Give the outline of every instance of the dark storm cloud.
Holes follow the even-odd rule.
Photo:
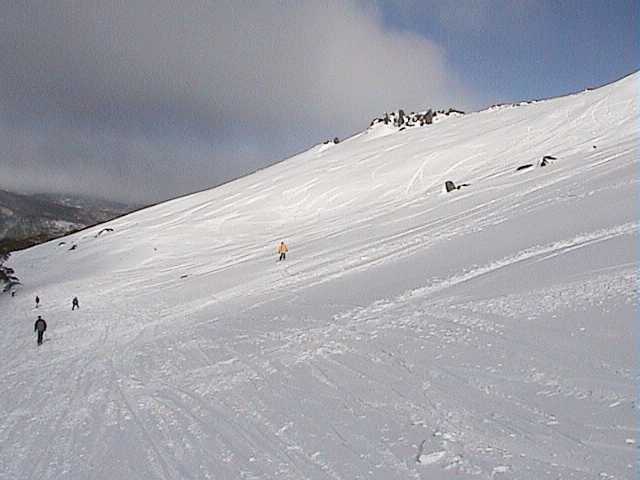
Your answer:
[[[118,200],[151,201],[214,184],[271,162],[330,136],[348,134],[365,127],[370,117],[385,110],[443,105],[467,106],[475,100],[452,75],[438,46],[415,34],[385,30],[375,11],[355,0],[316,2],[282,1],[151,1],[50,0],[0,3],[0,140],[4,147],[0,155],[0,188],[71,191],[97,194]]]

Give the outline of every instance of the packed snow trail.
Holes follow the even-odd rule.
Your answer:
[[[483,111],[400,132],[380,124],[339,144],[319,146],[279,164],[215,189],[178,199],[108,222],[113,231],[97,235],[105,224],[14,255],[9,262],[24,284],[15,297],[0,295],[0,479],[401,479],[632,479],[638,471],[636,319],[638,302],[638,146],[637,73],[605,88],[547,101]],[[38,349],[32,330],[37,313],[49,322],[44,344]],[[558,157],[551,165],[515,172],[519,165],[538,162],[545,154]],[[446,179],[470,185],[447,195],[441,190]],[[282,239],[290,246],[286,261],[278,262],[276,249]],[[81,309],[71,312],[72,297],[79,297]],[[33,309],[35,294],[41,298],[40,309]]]

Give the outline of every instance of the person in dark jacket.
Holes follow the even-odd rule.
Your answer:
[[[80,308],[79,303],[79,301],[77,297],[74,297],[72,301],[72,311],[76,309],[77,307],[78,309]]]
[[[35,299],[35,307],[38,308],[39,306],[40,301],[39,296],[36,296]]]
[[[38,345],[42,345],[43,341],[43,335],[47,328],[47,325],[44,319],[39,315],[34,325],[34,332],[37,332],[37,343]]]

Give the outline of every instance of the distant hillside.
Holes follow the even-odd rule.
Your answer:
[[[0,190],[0,253],[20,249],[46,241],[92,225],[107,221],[134,210],[137,206],[127,205],[109,201],[79,196],[51,194],[40,194],[26,195]]]

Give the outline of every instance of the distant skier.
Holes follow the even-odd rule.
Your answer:
[[[34,325],[34,332],[37,332],[37,343],[38,345],[42,345],[43,341],[43,335],[47,328],[47,325],[44,319],[39,315]]]
[[[39,296],[36,296],[35,299],[35,308],[38,308],[39,306],[40,301]]]
[[[286,259],[286,253],[288,252],[288,248],[284,241],[283,242],[282,240],[277,249],[277,253],[281,254],[278,261],[282,261]]]
[[[72,311],[76,309],[77,307],[78,309],[80,308],[79,303],[79,301],[77,297],[74,297],[72,301]]]

